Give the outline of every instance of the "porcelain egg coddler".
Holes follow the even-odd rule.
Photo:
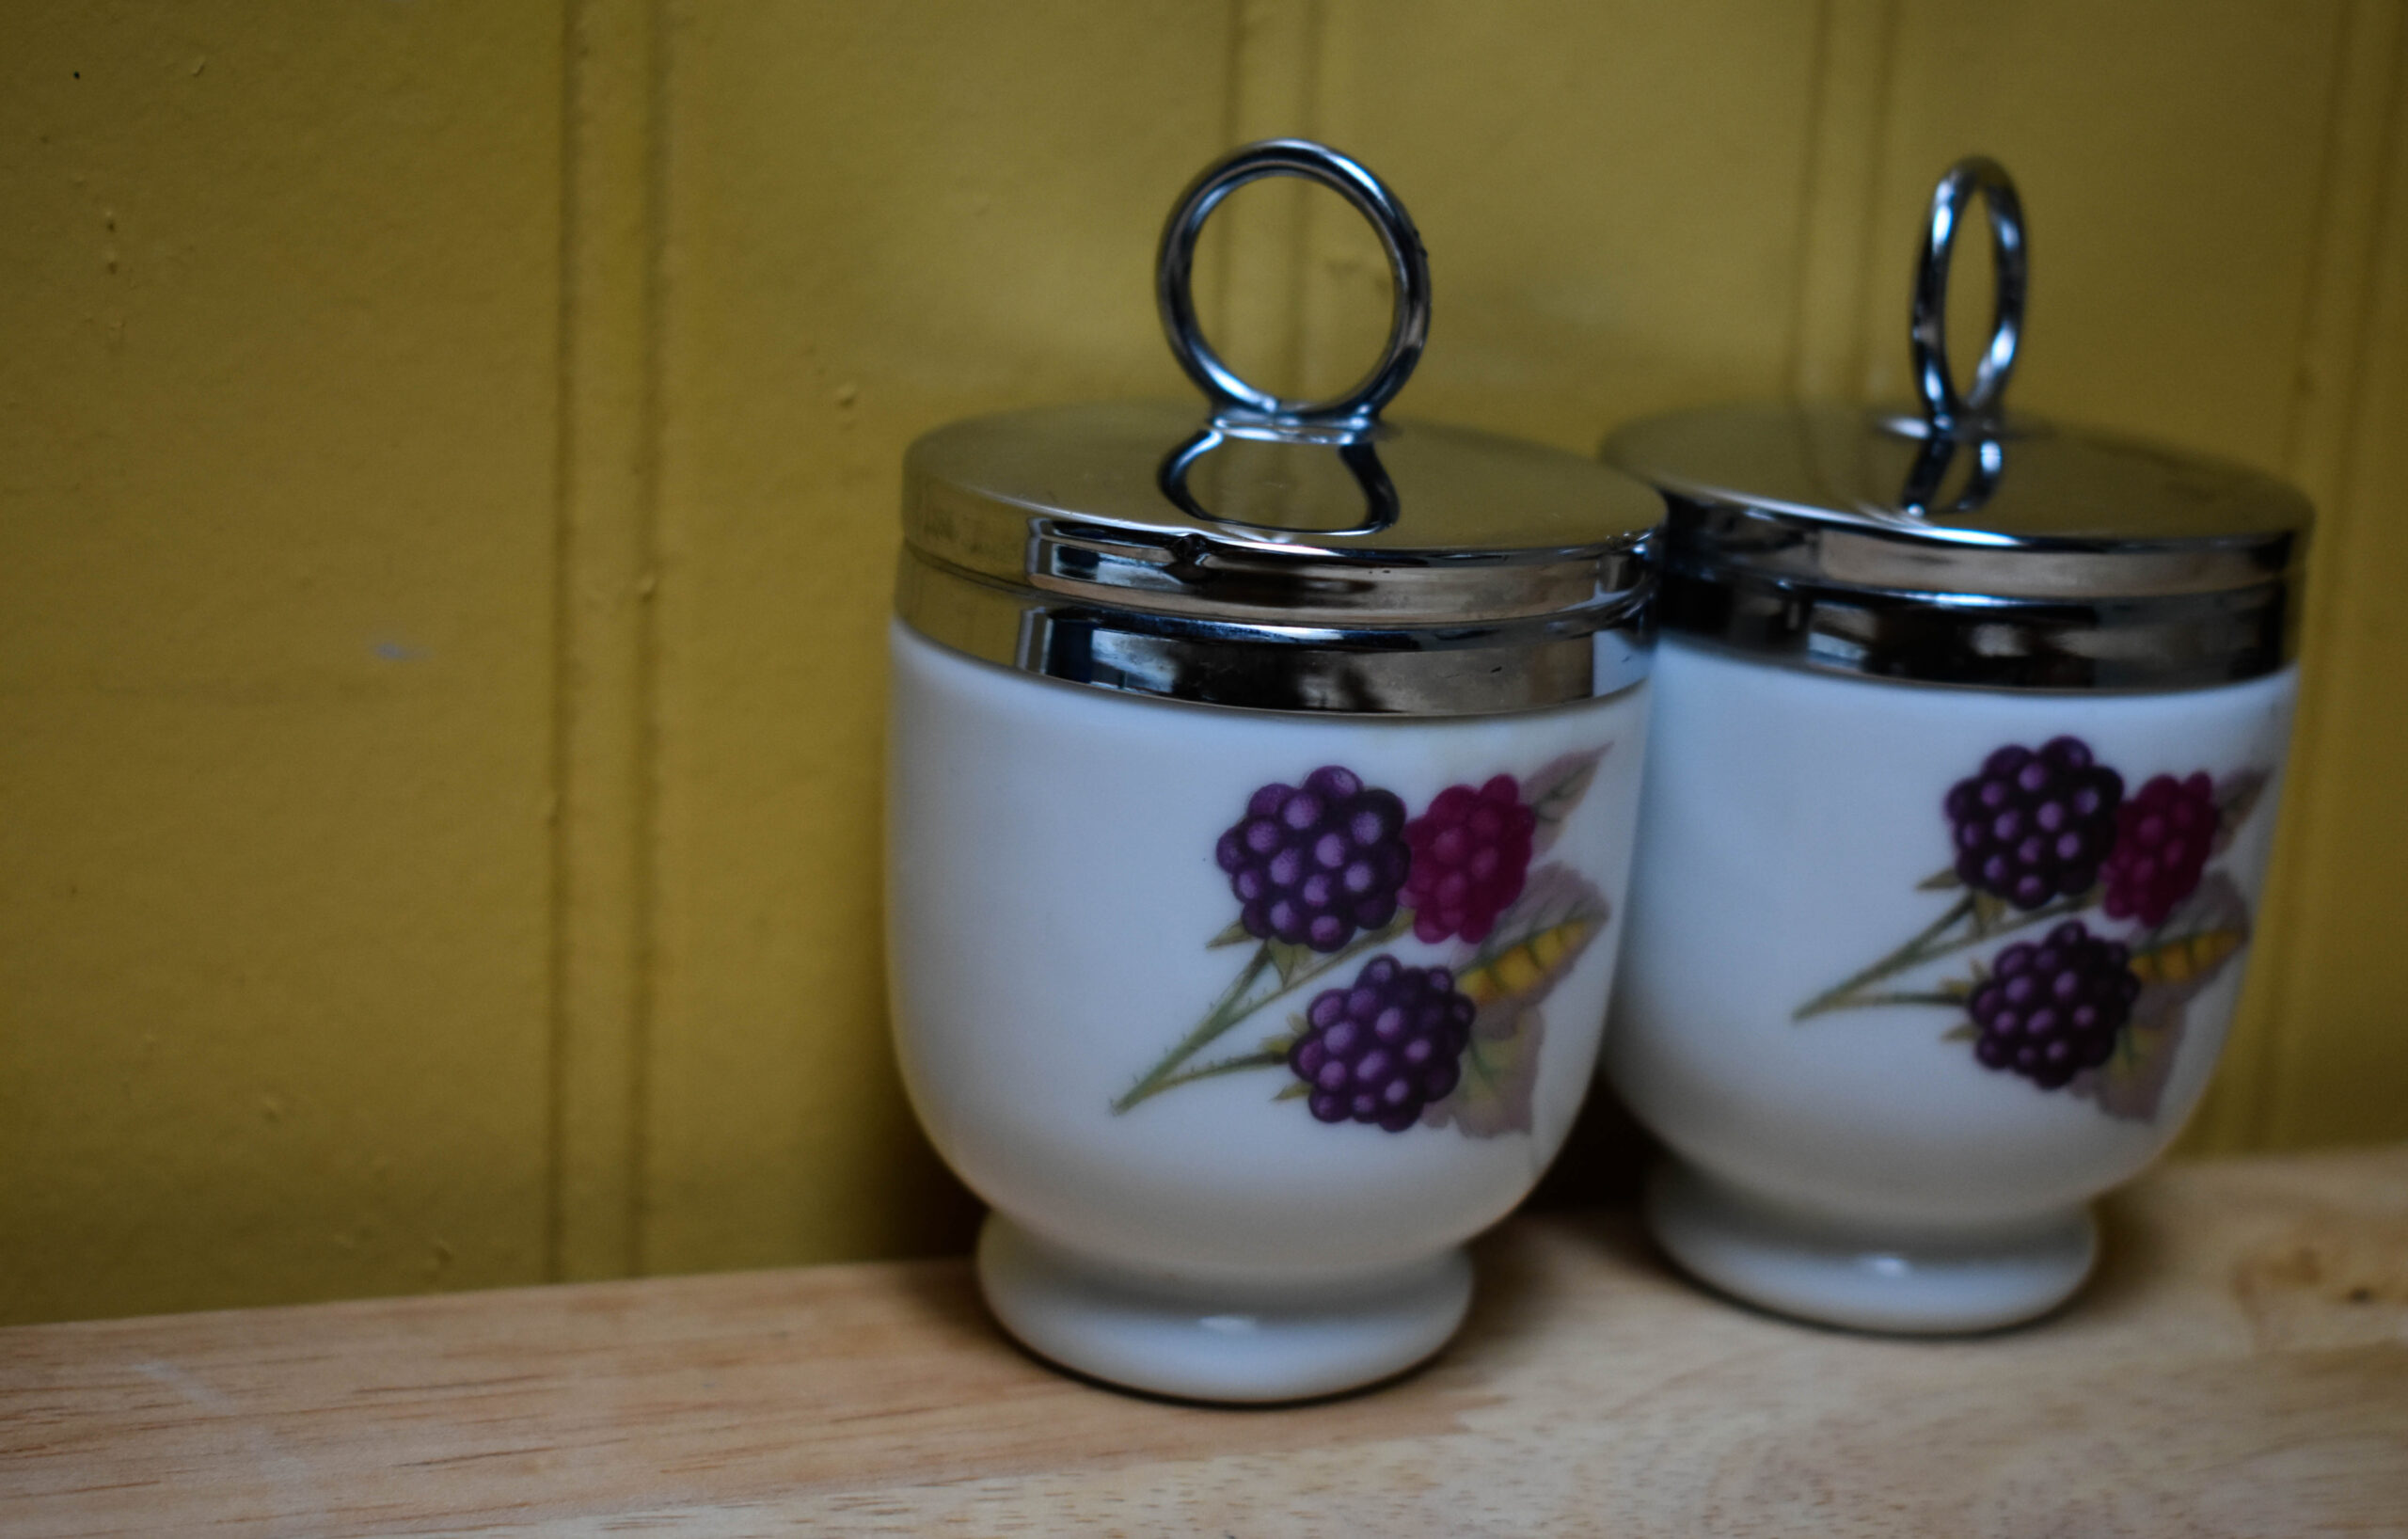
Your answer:
[[[1907,1332],[1976,1330],[2034,1317],[2068,1297],[2091,1269],[2098,1242],[2087,1204],[2158,1155],[2200,1098],[2217,1060],[2253,940],[2296,686],[2294,653],[2310,507],[2288,484],[2233,464],[2001,412],[2021,329],[2027,251],[2015,189],[1992,162],[1969,160],[1941,180],[1930,212],[1910,329],[1921,411],[1793,405],[1703,411],[1640,422],[1610,436],[1604,456],[1668,493],[1654,722],[1631,918],[1606,1056],[1613,1085],[1670,1151],[1648,1185],[1649,1224],[1679,1264],[1730,1294],[1813,1321]],[[1998,288],[1991,335],[1969,389],[1959,395],[1942,344],[1949,249],[1975,193],[1988,201]]]
[[[1643,550],[1662,499],[1583,456],[1481,433],[1379,418],[1420,352],[1429,315],[1428,264],[1403,207],[1360,165],[1313,143],[1275,140],[1234,152],[1188,188],[1162,238],[1158,294],[1174,351],[1211,405],[1132,403],[1023,410],[940,427],[910,450],[892,660],[888,916],[893,1028],[911,1102],[943,1157],[991,1207],[977,1251],[977,1277],[996,1318],[1037,1354],[1100,1379],[1180,1397],[1263,1402],[1326,1394],[1392,1375],[1437,1351],[1464,1318],[1472,1284],[1465,1243],[1519,1201],[1555,1154],[1591,1082],[1616,953],[1644,748],[1653,587]],[[1202,221],[1235,186],[1272,173],[1304,176],[1339,192],[1371,221],[1389,257],[1398,303],[1386,356],[1356,390],[1325,404],[1278,400],[1230,373],[1198,333],[1189,267]]]

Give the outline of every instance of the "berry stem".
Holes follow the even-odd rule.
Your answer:
[[[1225,1074],[1256,1069],[1283,1067],[1288,1060],[1285,1052],[1264,1051],[1230,1057],[1178,1072],[1164,1080],[1148,1092],[1149,1097],[1193,1082]]]
[[[1891,954],[1801,1006],[1793,1015],[1793,1022],[1837,1010],[1897,1004],[1963,1004],[1961,998],[1913,993],[1861,993],[1868,986],[1955,952],[1985,943],[1996,937],[2083,912],[2097,903],[2099,890],[2095,887],[1998,923],[1985,924],[1980,917],[1974,894],[1967,893],[1934,923]],[[1970,917],[1973,922],[1966,934],[1943,939],[1948,931]]]
[[[1848,1001],[1849,1007],[1856,1007],[1898,1005],[1927,1005],[1960,1008],[1964,1007],[1969,996],[1963,993],[1941,991],[1893,991],[1860,994]]]
[[[1793,1021],[1803,1021],[1815,1015],[1856,1006],[1853,996],[1861,990],[1942,953],[1946,947],[1926,951],[1947,931],[1974,913],[1974,894],[1967,892],[1930,926],[1887,956],[1812,999],[1794,1012]]]
[[[1112,1104],[1115,1115],[1124,1113],[1149,1096],[1159,1091],[1184,1062],[1260,1006],[1256,1005],[1231,1014],[1260,974],[1272,964],[1271,947],[1266,944],[1259,944],[1244,968],[1195,1028],[1125,1094]]]
[[[1300,988],[1371,947],[1387,943],[1411,922],[1410,911],[1400,910],[1387,925],[1375,931],[1365,932],[1344,947],[1281,979],[1275,988],[1249,1000],[1244,995],[1274,960],[1270,944],[1259,944],[1244,970],[1199,1023],[1111,1107],[1118,1115],[1190,1076],[1179,1077],[1180,1069],[1204,1048],[1270,1003]]]

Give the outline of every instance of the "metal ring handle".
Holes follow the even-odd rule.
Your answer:
[[[1328,147],[1305,139],[1265,140],[1238,149],[1206,169],[1183,193],[1164,227],[1157,258],[1157,300],[1168,341],[1181,367],[1214,402],[1217,412],[1285,425],[1357,430],[1367,428],[1409,378],[1426,341],[1431,306],[1429,264],[1415,225],[1396,196],[1358,162]],[[1272,175],[1296,175],[1339,193],[1370,223],[1387,255],[1395,288],[1395,309],[1386,349],[1375,366],[1352,389],[1326,401],[1289,401],[1252,386],[1223,362],[1202,335],[1192,291],[1194,252],[1202,225],[1223,199],[1243,184]]]
[[[1377,455],[1375,445],[1366,436],[1357,436],[1332,446],[1365,495],[1366,508],[1363,518],[1351,526],[1311,532],[1323,536],[1342,536],[1379,532],[1395,525],[1400,514],[1400,502],[1392,482]],[[1252,530],[1259,529],[1293,532],[1283,526],[1263,525],[1214,513],[1200,503],[1186,484],[1192,467],[1230,436],[1217,422],[1199,431],[1172,451],[1159,468],[1157,482],[1165,498],[1196,520]]]
[[[1910,341],[1916,383],[1928,424],[1939,433],[1954,433],[1965,424],[1995,417],[2014,366],[2026,304],[2028,256],[2021,205],[2012,180],[1998,162],[1972,155],[1957,162],[1941,176],[1933,193],[1914,282]],[[1991,334],[1968,391],[1959,395],[1947,357],[1945,329],[1950,261],[1957,231],[1972,198],[1978,193],[1988,203],[1996,278]]]
[[[1937,431],[1925,436],[1899,497],[1898,508],[1910,518],[1926,520],[1936,516],[1955,517],[1977,512],[1995,495],[2005,469],[2005,445],[2003,439],[1987,434],[1968,438]],[[1939,500],[1943,483],[1960,450],[1970,452],[1965,487],[1945,504]]]

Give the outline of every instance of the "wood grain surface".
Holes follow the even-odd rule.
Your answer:
[[[1891,1341],[1795,1325],[1703,1294],[1669,1273],[1624,1212],[1518,1218],[1481,1245],[1481,1295],[1464,1336],[1431,1367],[1378,1390],[1301,1408],[1231,1411],[1152,1402],[1066,1378],[1014,1350],[988,1322],[961,1262],[857,1265],[0,1330],[0,1534],[867,1533],[2204,1535],[2408,1532],[2408,1149],[2174,1166],[2107,1205],[2108,1261],[2076,1304],[2026,1330],[1948,1341]]]

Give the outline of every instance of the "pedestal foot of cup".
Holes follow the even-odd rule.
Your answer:
[[[1401,1269],[1322,1283],[1212,1284],[1145,1277],[1098,1264],[1039,1240],[999,1214],[989,1215],[977,1245],[977,1276],[990,1308],[1007,1330],[1038,1355],[1094,1378],[1150,1392],[1205,1402],[1267,1403],[1310,1398],[1361,1387],[1404,1371],[1437,1352],[1459,1327],[1469,1304],[1472,1277],[1469,1257],[1459,1248]]]
[[[1718,1290],[1771,1310],[1814,1322],[1880,1332],[1921,1334],[1972,1332],[2011,1325],[2043,1314],[2072,1295],[2090,1273],[2097,1254],[2096,1224],[2086,1207],[1994,1230],[1884,1233],[1877,1227],[1829,1226],[1752,1198],[1674,1160],[1666,1160],[1650,1174],[1645,1218],[1658,1242],[1683,1268]]]

